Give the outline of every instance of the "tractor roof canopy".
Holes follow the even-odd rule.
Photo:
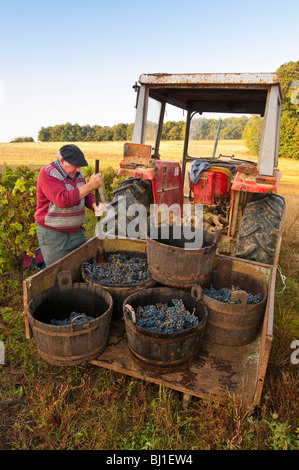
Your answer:
[[[191,111],[205,112],[226,113],[259,114],[264,117],[269,89],[274,85],[278,85],[279,89],[279,94],[281,94],[278,75],[275,73],[209,73],[187,74],[170,74],[159,73],[155,74],[142,74],[139,79],[139,83],[146,86],[149,90],[149,96],[163,102],[166,102],[180,108]]]

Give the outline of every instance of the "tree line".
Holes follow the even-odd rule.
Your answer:
[[[72,124],[68,121],[67,123],[54,125],[55,126],[42,127],[38,133],[38,140],[42,142],[59,142],[94,141],[118,141],[131,140],[133,132],[133,128],[134,124],[128,124],[122,123],[111,126],[101,126],[97,125],[91,126],[87,124],[86,125]]]
[[[131,141],[132,137],[134,124],[121,123],[111,126],[87,125],[72,124],[69,122],[41,128],[38,134],[38,140],[42,142],[50,142],[101,141]],[[206,139],[211,140],[215,139],[218,123],[217,119],[200,118],[193,120],[192,137],[195,140]],[[248,120],[245,116],[238,118],[235,117],[223,119],[220,134],[220,139],[241,139],[243,131]],[[185,126],[185,121],[169,121],[163,124],[161,140],[181,140],[184,138]]]
[[[237,140],[242,139],[243,132],[249,119],[247,116],[243,116],[241,117],[231,117],[222,119],[221,123],[221,127],[219,135],[219,139],[232,140]],[[214,140],[216,136],[219,120],[215,119],[200,118],[198,119],[192,119],[192,123],[190,133],[190,138],[194,140],[200,140],[205,139],[210,140]]]

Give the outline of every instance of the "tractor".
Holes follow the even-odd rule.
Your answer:
[[[126,215],[128,207],[132,204],[141,204],[148,208],[151,204],[170,206],[175,203],[181,206],[187,201],[192,204],[203,204],[205,228],[212,230],[221,230],[217,252],[272,265],[277,264],[278,260],[285,207],[284,198],[277,194],[281,173],[278,169],[278,159],[281,105],[281,91],[278,75],[274,73],[200,73],[198,74],[142,74],[133,87],[137,93],[136,112],[132,141],[124,144],[124,152],[118,174],[125,177],[119,188],[115,192],[110,206]],[[257,161],[243,160],[236,155],[216,155],[216,151],[221,127],[221,119],[219,122],[212,155],[196,156],[197,143],[193,138],[193,125],[202,113],[214,113],[211,115],[260,115],[263,119],[262,137]],[[186,117],[182,161],[160,160],[160,147],[163,123],[169,106],[171,110],[178,108]],[[126,236],[125,227],[118,223],[117,234]],[[118,204],[120,200],[124,201],[122,206]],[[127,216],[126,223],[131,219]]]

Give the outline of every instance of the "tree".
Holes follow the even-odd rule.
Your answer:
[[[226,118],[222,120],[221,128],[219,137],[222,139],[234,140],[238,140],[242,138],[242,134],[246,125],[248,121],[248,117],[244,116],[243,116],[239,118],[237,117],[232,117]]]
[[[113,137],[113,141],[122,141],[126,140],[127,134],[127,124],[119,123],[121,124],[114,125],[111,130],[112,132]]]
[[[132,139],[134,127],[134,123],[130,123],[132,124],[128,124],[127,129],[127,135],[126,139],[127,141],[131,141]]]
[[[280,137],[279,156],[288,158],[299,159],[299,122],[298,118],[294,118],[291,112],[287,111],[283,111],[281,118],[281,128]]]
[[[299,159],[299,81],[299,61],[295,62],[289,62],[280,66],[277,71],[280,81],[283,96],[282,103],[281,129],[280,130],[280,140],[279,155],[288,158]]]
[[[49,141],[50,137],[50,132],[49,127],[45,128],[46,127],[41,127],[41,128],[38,133],[38,141],[44,142]]]
[[[98,139],[96,140],[103,141],[111,141],[113,138],[113,133],[110,127],[108,126],[104,126],[99,130],[98,135]]]
[[[72,141],[80,141],[80,134],[81,128],[79,124],[78,123],[74,123],[76,124],[72,125],[72,129],[73,139]]]
[[[298,118],[299,114],[299,61],[295,62],[289,62],[282,65],[277,69],[277,74],[278,72],[282,93],[283,97],[282,104],[282,113],[287,111],[294,117]]]
[[[184,131],[185,125],[184,121],[177,121],[179,122],[173,121],[168,121],[163,124],[162,133],[162,140],[182,140],[183,138]]]
[[[254,155],[258,155],[259,151],[262,133],[263,121],[262,117],[256,116],[252,116],[248,121],[244,129],[242,136],[245,144]]]

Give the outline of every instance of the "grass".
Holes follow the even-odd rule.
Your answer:
[[[47,364],[39,356],[33,339],[25,339],[23,311],[23,299],[19,293],[14,273],[7,272],[0,281],[0,338],[5,344],[5,364],[0,366],[0,450],[141,450],[287,450],[298,449],[299,430],[298,417],[298,365],[291,363],[291,342],[298,337],[299,284],[298,278],[299,226],[299,162],[281,160],[280,165],[284,175],[279,192],[286,198],[287,208],[279,265],[285,278],[285,290],[281,277],[277,277],[275,301],[274,336],[261,404],[253,410],[242,406],[229,396],[223,405],[216,400],[193,398],[187,410],[183,409],[181,393],[88,364],[71,367],[58,367]],[[1,155],[0,164],[17,165],[42,165],[54,159],[56,150],[61,144],[0,144]],[[101,167],[116,166],[122,157],[123,143],[113,142],[100,144],[82,143],[81,147],[85,152],[91,165],[96,157],[100,159]],[[162,146],[165,160],[169,154],[180,161],[181,155],[180,142],[164,142]],[[25,273],[26,277],[34,274],[31,268]],[[240,150],[247,159],[246,149],[240,146]]]

